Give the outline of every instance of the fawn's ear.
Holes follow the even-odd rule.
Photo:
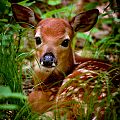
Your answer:
[[[12,6],[12,9],[15,20],[23,27],[34,27],[37,25],[37,21],[39,20],[36,20],[36,16],[32,9],[31,9],[27,7],[22,6],[15,3],[14,3],[10,6]]]
[[[73,29],[76,33],[77,31],[84,32],[88,31],[96,24],[99,13],[98,9],[91,9],[93,10],[89,10],[85,12],[83,12],[74,17],[70,23],[73,28]]]

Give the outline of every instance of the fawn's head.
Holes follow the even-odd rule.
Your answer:
[[[35,69],[39,75],[41,72],[43,76],[46,77],[51,74],[51,71],[53,74],[53,71],[57,73],[57,72],[61,72],[66,73],[73,69],[74,65],[74,57],[71,46],[72,39],[74,35],[74,32],[80,31],[81,32],[85,32],[89,30],[93,27],[97,20],[98,15],[99,13],[97,9],[90,10],[86,12],[81,13],[74,17],[70,22],[66,20],[58,18],[49,18],[41,20],[36,17],[36,14],[29,8],[21,6],[17,4],[12,4],[13,12],[15,18],[17,22],[20,22],[21,26],[26,27],[30,26],[31,25],[36,27],[35,33],[36,49],[36,57],[39,62],[40,71],[37,66]]]

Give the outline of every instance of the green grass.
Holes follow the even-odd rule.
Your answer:
[[[0,119],[4,119],[19,120],[19,119],[24,120],[31,120],[38,117],[35,117],[38,115],[32,113],[28,104],[27,99],[23,92],[22,85],[23,80],[22,79],[22,72],[23,60],[25,57],[21,58],[23,59],[18,59],[21,53],[18,52],[18,45],[15,45],[15,40],[14,42],[13,36],[14,32],[12,30],[12,34],[10,33],[11,31],[6,31],[6,33],[4,32],[0,34],[1,41],[0,42],[0,79]]]
[[[38,114],[34,113],[32,113],[30,108],[28,104],[27,97],[24,93],[22,88],[23,78],[22,80],[23,69],[22,71],[23,66],[25,66],[23,61],[27,58],[31,58],[30,57],[32,53],[30,49],[26,50],[28,52],[23,52],[23,42],[22,37],[24,37],[27,35],[21,27],[13,22],[12,21],[10,25],[7,18],[3,19],[0,19],[0,32],[1,30],[0,37],[0,119],[23,120],[38,120],[38,118],[41,120],[52,120],[52,118],[48,116],[44,113],[42,115],[38,116]],[[101,18],[99,18],[98,25],[99,26],[101,25],[101,21],[106,24],[106,22],[109,22],[112,28],[112,34],[111,34],[100,40],[95,42],[94,41],[91,35],[87,35],[83,33],[79,33],[75,36],[78,38],[86,39],[86,43],[83,52],[84,54],[84,51],[89,50],[92,52],[92,57],[96,58],[100,58],[104,59],[105,58],[105,54],[109,52],[113,55],[118,55],[119,58],[120,56],[120,42],[119,44],[120,36],[119,32],[120,30],[118,24],[115,24],[114,19],[109,19],[108,17],[108,21],[104,20],[101,15]],[[110,90],[109,90],[113,85],[107,81],[111,81],[114,77],[115,79],[115,74],[110,78],[108,80],[107,74],[109,73],[103,73],[98,77],[98,81],[100,81],[105,78],[106,78],[107,88],[109,94],[107,95],[106,100],[100,101],[102,102],[98,104],[101,106],[107,105],[105,117],[105,120],[120,120],[119,113],[120,115],[120,96],[119,98],[120,93],[118,90],[118,94],[114,96],[112,96]],[[97,102],[97,96],[93,97],[93,96],[88,99],[90,100],[87,100],[88,93],[86,91],[84,94],[84,99],[86,102],[88,107],[87,114],[84,113],[86,104],[83,104],[74,102],[71,104],[77,104],[81,106],[78,110],[79,115],[77,116],[78,120],[89,120],[91,117],[91,115]],[[46,14],[43,14],[41,10],[37,12],[41,12],[42,18],[51,17],[53,16],[58,17],[67,17],[71,18],[75,14],[71,14],[75,6],[70,5],[67,7],[63,7],[63,8],[47,12]],[[53,111],[54,117],[58,119],[59,120],[66,120],[66,115],[62,117],[60,115],[60,109],[57,110]],[[113,62],[114,67],[119,69],[120,65],[119,61],[115,62]],[[100,88],[98,89],[96,84],[96,88],[95,86],[94,91],[96,93],[102,89]],[[11,15],[11,11],[7,9],[8,10],[5,9],[7,14],[8,14],[9,18]],[[99,30],[100,29],[96,28],[90,31],[93,32],[99,32]],[[17,37],[17,39],[12,38],[15,34]],[[32,70],[29,73],[30,77],[33,71]],[[73,47],[75,45],[76,39],[74,39],[74,43]],[[67,107],[64,109],[69,110]],[[10,6],[8,3],[6,5]],[[117,33],[116,29],[118,29]],[[27,76],[28,73],[25,74]],[[97,115],[99,116],[99,112]]]
[[[120,94],[119,88],[117,89],[113,84],[110,77],[108,77],[108,72],[101,72],[97,78],[96,78],[96,82],[98,83],[94,84],[94,82],[95,80],[90,79],[86,81],[81,80],[83,81],[81,83],[77,83],[78,79],[80,81],[77,77],[72,79],[65,83],[61,90],[63,91],[65,89],[71,85],[72,85],[72,81],[74,85],[76,83],[78,84],[76,85],[84,89],[85,91],[83,94],[83,100],[80,102],[78,102],[74,100],[68,101],[63,100],[65,99],[69,99],[69,97],[68,97],[62,98],[62,101],[61,99],[59,100],[63,102],[60,102],[58,105],[58,115],[61,120],[60,111],[61,111],[66,115],[67,113],[71,111],[76,115],[78,120],[89,120],[93,118],[93,114],[99,118],[97,119],[101,119],[100,116],[101,115],[99,111],[95,111],[95,109],[103,110],[105,106],[105,120],[116,120],[120,119],[119,114],[120,106],[119,108],[120,103],[118,95],[119,96]],[[107,91],[104,93],[107,93],[105,98],[103,99],[99,99],[98,101],[99,96],[101,95],[101,91],[104,91],[102,90]],[[88,87],[92,85],[90,84],[95,85],[93,89],[92,90]],[[116,89],[116,91],[113,95],[113,89],[112,89],[113,87],[115,91]],[[60,97],[62,93],[60,91]],[[66,94],[67,94],[70,92],[68,91]],[[104,88],[103,86],[104,83]],[[87,85],[87,90],[86,88]],[[71,95],[72,97],[72,94]],[[63,106],[65,107],[62,107]]]

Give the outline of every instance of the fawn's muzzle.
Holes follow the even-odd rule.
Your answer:
[[[56,63],[56,59],[54,55],[52,54],[54,53],[47,53],[40,59],[40,63],[42,66],[50,68],[51,67],[55,67],[57,62]]]

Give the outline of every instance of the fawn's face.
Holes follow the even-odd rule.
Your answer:
[[[49,18],[44,20],[43,20],[39,22],[36,28],[35,34],[36,46],[36,55],[37,59],[39,62],[40,71],[48,72],[52,72],[52,71],[56,70],[67,73],[65,72],[67,71],[72,67],[74,63],[73,59],[73,55],[71,45],[72,38],[73,36],[73,32],[72,28],[68,22],[62,19],[53,18]]]
[[[70,22],[66,20],[58,18],[48,18],[44,20],[39,19],[41,18],[36,17],[36,15],[33,10],[29,9],[31,8],[26,7],[16,4],[12,4],[13,14],[17,22],[20,22],[20,25],[24,27],[32,26],[36,27],[35,33],[36,45],[36,52],[35,57],[36,55],[36,61],[34,65],[34,70],[38,79],[44,80],[48,78],[48,76],[52,75],[52,77],[54,76],[60,79],[61,75],[61,73],[64,74],[66,74],[72,70],[74,66],[74,58],[71,46],[71,44],[74,32],[80,31],[81,32],[85,32],[91,29],[94,25],[96,23],[99,12],[97,9],[90,10],[85,12],[83,12],[75,16]]]

